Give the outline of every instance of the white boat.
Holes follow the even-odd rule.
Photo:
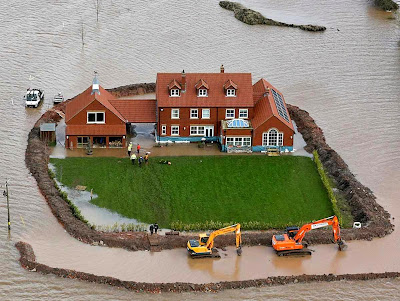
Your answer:
[[[33,107],[37,108],[39,105],[44,99],[44,91],[39,89],[32,89],[28,88],[24,96],[25,106],[28,107]]]
[[[54,96],[53,101],[54,104],[58,104],[64,101],[64,98],[61,92],[58,93],[58,94]]]

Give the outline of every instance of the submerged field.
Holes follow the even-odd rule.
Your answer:
[[[149,164],[141,167],[132,165],[128,159],[112,158],[81,158],[51,159],[50,162],[55,165],[57,179],[69,187],[84,185],[88,190],[92,189],[99,197],[93,200],[93,204],[110,209],[130,218],[134,218],[146,223],[158,222],[161,227],[169,227],[178,221],[184,224],[203,223],[207,221],[250,223],[254,222],[278,228],[290,224],[297,224],[333,215],[332,206],[314,163],[310,158],[289,156],[276,157],[258,156],[208,156],[206,157],[188,157],[150,158]],[[158,164],[163,159],[171,161],[172,165]]]

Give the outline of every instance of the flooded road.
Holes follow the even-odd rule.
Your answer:
[[[184,249],[152,254],[145,252],[130,253],[123,250],[88,246],[71,238],[53,216],[24,164],[24,155],[28,131],[39,117],[49,106],[53,95],[61,90],[68,99],[90,86],[94,69],[99,72],[101,84],[106,88],[140,82],[155,82],[156,72],[218,72],[222,62],[227,72],[252,72],[254,81],[263,76],[283,92],[287,101],[308,111],[324,131],[328,142],[345,160],[361,182],[374,191],[380,203],[391,213],[398,229],[400,217],[399,189],[400,167],[400,135],[398,123],[400,119],[400,76],[399,23],[397,15],[377,10],[366,0],[319,2],[305,0],[293,2],[280,1],[239,1],[245,5],[279,21],[294,21],[298,23],[314,23],[329,28],[325,33],[311,33],[291,28],[248,26],[236,20],[232,13],[219,7],[217,1],[202,2],[196,1],[102,1],[98,25],[93,2],[76,1],[15,1],[12,6],[0,0],[0,67],[0,186],[6,178],[10,179],[12,230],[10,238],[7,232],[7,214],[4,207],[0,207],[0,300],[40,300],[44,299],[87,300],[131,299],[154,300],[153,295],[137,295],[123,290],[28,272],[20,267],[14,243],[21,240],[31,243],[40,262],[129,280],[206,282],[216,280],[231,280],[305,273],[342,273],[400,271],[398,260],[400,233],[396,231],[388,237],[370,242],[350,242],[347,253],[337,253],[334,245],[316,246],[312,258],[279,259],[266,247],[245,248],[243,256],[238,259],[230,247],[221,260],[189,261]],[[362,282],[318,283],[217,293],[220,300],[242,299],[263,300],[269,298],[273,300],[290,299],[299,292],[304,300],[319,300],[321,295],[341,300],[357,299],[372,300],[391,300],[400,298],[399,279]],[[29,87],[43,88],[47,97],[40,109],[25,109],[22,105],[22,94]],[[181,299],[211,300],[215,295],[183,294]],[[169,300],[176,299],[177,295],[163,294],[160,299]],[[28,17],[26,11],[31,9],[41,13]]]

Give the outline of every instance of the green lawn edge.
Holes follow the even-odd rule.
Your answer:
[[[56,176],[59,181],[71,188],[80,185],[87,186],[88,190],[92,189],[99,197],[93,200],[94,204],[119,213],[124,216],[137,219],[144,223],[158,222],[163,227],[186,231],[216,229],[232,223],[240,222],[245,230],[263,230],[275,228],[283,228],[289,225],[298,225],[332,215],[334,211],[327,191],[322,181],[315,163],[307,157],[283,156],[279,157],[253,156],[168,157],[152,158],[148,166],[133,166],[128,159],[114,158],[83,158],[49,159],[56,169]],[[172,165],[157,164],[161,160],[171,161]]]

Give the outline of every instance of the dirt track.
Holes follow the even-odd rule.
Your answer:
[[[363,222],[366,226],[361,229],[343,229],[342,235],[345,240],[370,240],[375,237],[381,237],[393,232],[393,225],[389,222],[390,214],[379,205],[370,189],[362,185],[349,170],[347,165],[336,152],[327,145],[322,131],[307,112],[294,106],[288,105],[289,112],[296,123],[299,131],[303,136],[307,144],[306,149],[310,151],[316,149],[325,168],[336,181],[340,189],[351,207],[355,220]],[[41,122],[57,122],[62,118],[53,110],[49,110],[39,119],[29,134],[26,152],[26,165],[36,180],[40,190],[46,199],[53,213],[69,234],[82,242],[89,244],[123,248],[134,251],[139,250],[150,250],[150,245],[147,238],[147,234],[142,232],[116,233],[106,233],[93,230],[85,223],[74,216],[68,204],[63,200],[48,173],[49,148],[39,138],[39,126]],[[270,245],[272,234],[278,231],[272,231],[244,232],[242,236],[244,245]],[[145,84],[131,85],[108,90],[114,94],[121,96],[154,92],[155,84]],[[159,236],[159,249],[184,248],[188,239],[194,238],[194,235],[182,235],[178,236]],[[331,243],[331,232],[327,230],[319,230],[307,234],[307,242],[311,244],[322,244]],[[215,247],[221,247],[234,244],[234,238],[230,235],[217,237]],[[65,102],[54,107],[55,110],[65,112]]]

